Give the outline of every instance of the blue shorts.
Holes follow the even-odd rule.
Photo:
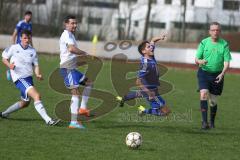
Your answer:
[[[154,87],[156,88],[152,88],[151,91],[154,92],[155,92],[155,96],[154,98],[150,100],[149,97],[149,96],[146,92],[141,90],[141,92],[140,90],[142,96],[145,97],[146,100],[153,109],[160,108],[164,106],[165,106],[166,103],[164,99],[160,96],[158,92],[158,88]]]
[[[32,88],[34,86],[33,84],[33,80],[31,76],[30,77],[22,78],[18,79],[15,83],[16,87],[20,90],[21,94],[21,99],[25,101],[30,101],[29,97],[28,97],[27,93],[31,87]]]
[[[75,69],[71,69],[71,70],[64,68],[60,68],[60,73],[61,75],[64,79],[64,83],[66,87],[70,89],[77,88],[81,85],[84,85],[87,79],[84,74],[83,74],[77,70]]]
[[[223,91],[224,79],[224,78],[218,83],[214,82],[216,81],[216,77],[222,72],[212,73],[210,73],[205,71],[200,68],[199,69],[197,75],[198,78],[199,90],[204,89],[208,89],[211,94],[216,95],[221,95],[222,91]]]

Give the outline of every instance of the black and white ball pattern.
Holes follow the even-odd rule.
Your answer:
[[[142,137],[140,133],[136,132],[130,132],[126,137],[126,145],[129,147],[134,149],[139,147],[140,145],[141,147],[142,141]]]

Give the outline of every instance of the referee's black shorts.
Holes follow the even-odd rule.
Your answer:
[[[200,68],[199,69],[197,75],[198,80],[199,90],[206,89],[208,89],[211,94],[216,95],[221,95],[222,91],[223,91],[224,79],[224,78],[218,83],[214,82],[216,81],[216,78],[221,72],[212,73],[205,71]]]

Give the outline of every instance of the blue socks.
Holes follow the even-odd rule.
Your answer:
[[[149,114],[159,116],[161,115],[160,108],[152,108],[148,109],[145,109],[144,113],[147,114]]]

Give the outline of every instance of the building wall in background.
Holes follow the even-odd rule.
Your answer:
[[[25,11],[29,10],[33,11],[33,35],[38,36],[56,37],[60,35],[63,28],[63,18],[68,14],[73,14],[77,16],[79,23],[77,34],[78,39],[90,40],[95,34],[102,40],[130,39],[137,40],[142,40],[143,34],[148,0],[1,0],[0,7],[1,11],[0,20],[0,33],[11,34],[18,20],[22,19]],[[219,21],[223,26],[223,32],[234,32],[239,31],[240,21],[239,0],[187,0],[186,11],[186,42],[196,42],[207,35],[208,27],[209,23],[213,21]],[[181,27],[183,18],[182,14],[183,8],[181,4],[181,0],[152,0],[152,9],[150,13],[150,19],[148,33],[148,38],[166,31],[168,34],[168,41],[179,41],[181,37]]]

